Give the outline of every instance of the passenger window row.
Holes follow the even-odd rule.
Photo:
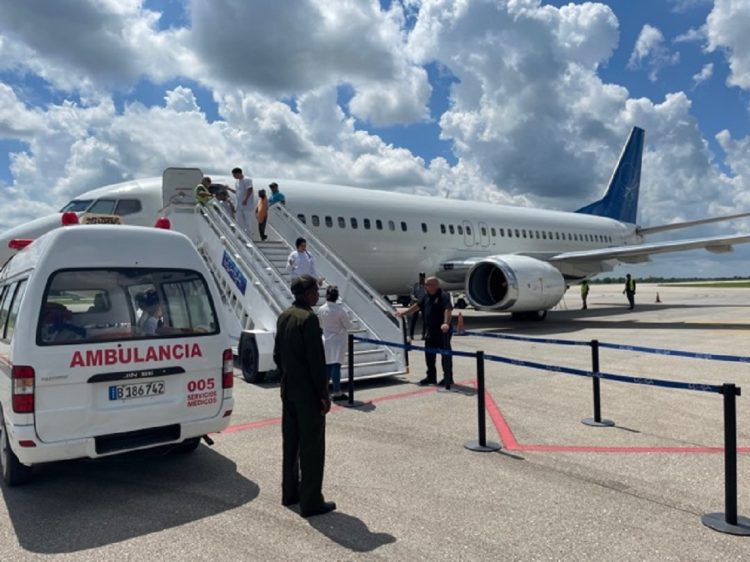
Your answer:
[[[602,243],[613,243],[611,235],[578,233],[511,228],[501,228],[489,227],[489,233],[493,238],[498,237],[538,239],[547,240],[557,240],[580,241]],[[440,231],[443,234],[472,236],[472,229],[470,225],[440,224]],[[358,229],[360,224],[357,218],[351,217],[348,222],[345,217],[340,216],[335,218],[338,227],[342,229],[348,228]],[[396,224],[393,220],[389,220],[384,223],[381,219],[374,219],[374,230],[383,230],[396,231]],[[323,224],[328,228],[334,228],[334,218],[326,215],[323,219]],[[373,229],[373,220],[366,218],[362,220],[362,228],[366,230]],[[321,227],[321,218],[317,215],[311,215],[311,224],[315,227]],[[405,221],[400,221],[400,231],[407,232],[409,227]],[[298,214],[297,217],[303,224],[307,224],[307,218],[305,214]],[[480,226],[482,237],[488,237],[488,230],[486,226]],[[428,225],[422,221],[421,228],[423,233],[428,233]]]

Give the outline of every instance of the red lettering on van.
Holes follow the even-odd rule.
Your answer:
[[[149,361],[164,361],[204,357],[202,350],[198,343],[188,344],[179,343],[170,345],[150,346],[145,351],[133,346],[125,348],[121,347],[82,351],[75,351],[72,356],[69,367],[92,367],[106,365],[137,363]]]

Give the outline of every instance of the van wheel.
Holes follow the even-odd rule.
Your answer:
[[[254,384],[258,384],[264,381],[266,373],[258,371],[258,354],[257,343],[254,337],[243,334],[240,340],[239,348],[238,352],[240,365],[244,379],[249,383]]]
[[[7,485],[14,486],[22,484],[28,481],[31,475],[31,467],[25,465],[20,462],[11,447],[9,441],[4,421],[4,419],[0,419],[0,462],[3,479]]]

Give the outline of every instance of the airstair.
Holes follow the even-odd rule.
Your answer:
[[[203,173],[197,169],[168,168],[163,175],[163,193],[165,212],[172,222],[172,227],[191,238],[201,254],[218,287],[230,333],[237,345],[237,350],[244,377],[251,382],[261,382],[267,373],[275,369],[272,356],[277,317],[292,303],[289,274],[286,270],[286,263],[296,238],[302,236],[307,240],[307,249],[315,258],[316,270],[326,280],[320,290],[324,296],[326,285],[338,285],[342,303],[356,328],[355,334],[366,338],[387,341],[400,341],[402,337],[399,320],[390,304],[355,273],[304,225],[282,205],[275,205],[269,209],[269,218],[266,230],[267,240],[261,243],[250,240],[220,204],[214,200],[204,206],[195,204],[193,189],[201,179]],[[400,375],[406,372],[402,349],[362,342],[354,342],[355,379],[361,379]],[[342,365],[342,376],[347,377],[347,365]]]

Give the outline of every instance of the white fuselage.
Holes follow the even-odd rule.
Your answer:
[[[291,180],[276,180],[286,197],[288,210],[305,222],[308,228],[364,279],[383,294],[408,294],[419,273],[437,274],[449,280],[450,274],[444,270],[444,264],[498,255],[524,254],[544,260],[560,253],[626,245],[638,241],[634,225],[592,215],[499,205]],[[143,211],[122,219],[127,224],[152,224],[161,209],[161,178],[150,178],[101,188],[76,197],[80,200],[120,197],[137,198],[142,201]],[[59,214],[11,229],[0,237],[3,252],[7,252],[7,240],[14,238],[34,237],[59,224]],[[590,265],[577,266],[575,270],[561,270],[564,275],[579,278],[592,275],[609,268],[606,264],[591,261]],[[254,178],[255,191],[266,189],[271,179]],[[454,279],[446,285],[453,289],[461,289],[462,281]],[[234,179],[225,177],[214,180],[234,187]],[[273,227],[273,212],[268,224]]]

